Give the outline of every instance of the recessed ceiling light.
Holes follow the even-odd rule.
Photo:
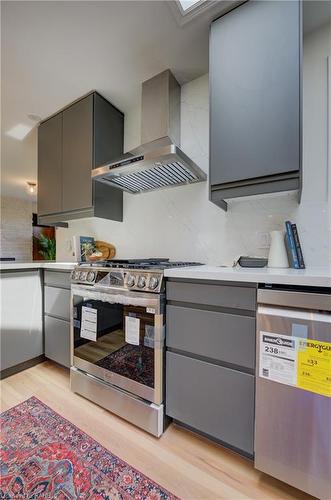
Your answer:
[[[18,140],[23,140],[30,131],[31,131],[33,127],[29,125],[21,124],[19,124],[8,130],[6,134],[9,136]]]

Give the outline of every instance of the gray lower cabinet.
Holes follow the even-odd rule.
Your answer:
[[[45,313],[53,316],[62,318],[68,321],[70,320],[70,290],[48,286],[46,285],[44,288],[44,305]]]
[[[1,333],[0,338],[0,342],[1,364],[0,362],[1,378],[5,377],[22,370],[43,360],[43,333],[42,310],[42,287],[41,274],[38,269],[29,269],[20,271],[0,271],[0,278],[1,289],[0,300],[0,329]]]
[[[254,389],[255,381],[254,376],[234,370],[170,352],[167,352],[166,359],[167,380],[166,403],[167,414],[177,420],[248,454],[253,455],[254,399]]]
[[[256,307],[256,290],[252,287],[241,285],[232,285],[197,283],[175,282],[169,280],[167,284],[167,300],[193,303],[194,304],[200,304],[212,306],[216,306],[229,309],[238,309],[255,311]]]
[[[70,324],[64,320],[45,315],[45,321],[44,325],[45,329],[45,356],[50,359],[58,363],[67,367],[70,367]]]
[[[167,281],[166,380],[166,414],[178,422],[210,437],[251,458],[254,453],[253,445],[254,439],[255,355],[256,320],[256,284],[215,282],[171,279]]]
[[[254,370],[255,362],[255,318],[252,317],[184,307],[167,305],[167,347],[223,362],[229,365],[233,365],[243,367]]]
[[[70,277],[70,272],[62,272],[51,270],[45,270],[44,273],[44,284],[50,286],[70,289],[71,284]]]
[[[45,356],[50,359],[66,367],[70,367],[70,276],[70,272],[46,270],[44,276],[44,323],[45,345]]]

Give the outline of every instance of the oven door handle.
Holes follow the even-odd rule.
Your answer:
[[[157,294],[140,292],[122,291],[114,289],[109,289],[100,291],[100,289],[89,288],[77,285],[72,285],[71,290],[72,299],[76,295],[88,299],[96,300],[112,304],[118,304],[126,306],[135,306],[148,308],[155,311],[151,314],[161,314],[162,294]]]

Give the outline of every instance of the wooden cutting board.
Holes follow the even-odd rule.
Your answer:
[[[90,261],[107,260],[114,258],[116,254],[116,250],[115,246],[109,243],[102,241],[99,240],[95,241],[95,246],[97,251],[102,253],[102,256],[96,257],[91,257],[90,255],[89,259]]]
[[[116,250],[115,246],[109,243],[102,241],[98,240],[94,243],[96,244],[96,249],[101,252],[102,252],[103,256],[103,260],[108,260],[114,258],[116,254]]]

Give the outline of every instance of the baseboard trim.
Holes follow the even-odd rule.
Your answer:
[[[26,361],[18,364],[0,371],[0,378],[1,380],[15,374],[34,366],[42,362],[46,359],[44,355],[41,355]]]

